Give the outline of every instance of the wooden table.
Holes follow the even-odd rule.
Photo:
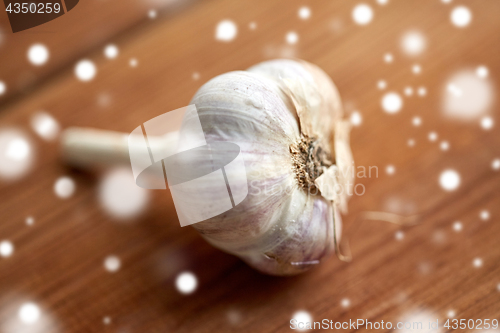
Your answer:
[[[290,320],[297,311],[307,311],[315,322],[325,319],[341,322],[359,319],[388,322],[439,320],[441,328],[448,316],[466,319],[500,319],[500,172],[492,169],[492,161],[500,156],[500,137],[497,124],[487,131],[480,126],[480,117],[465,123],[444,115],[442,102],[448,78],[458,71],[485,65],[496,96],[500,74],[500,2],[492,0],[442,1],[391,0],[384,6],[373,0],[365,1],[373,10],[373,22],[358,26],[351,17],[356,1],[244,1],[214,0],[189,3],[122,0],[87,0],[62,17],[32,30],[11,34],[5,14],[1,14],[0,77],[8,89],[0,98],[1,131],[15,127],[31,141],[34,161],[30,171],[20,179],[0,181],[0,240],[7,240],[15,246],[12,255],[0,258],[0,332],[21,332],[17,325],[29,329],[23,332],[289,332]],[[211,247],[190,227],[180,228],[169,191],[151,191],[148,206],[140,215],[125,221],[110,215],[99,202],[99,189],[104,173],[72,170],[60,161],[57,141],[43,141],[29,126],[33,113],[45,109],[62,127],[85,126],[128,132],[151,117],[189,104],[190,98],[203,83],[218,74],[248,67],[260,61],[279,57],[298,57],[317,64],[331,76],[339,88],[347,113],[359,112],[363,122],[352,130],[352,148],[357,166],[378,166],[378,177],[357,179],[367,192],[351,199],[345,222],[354,260],[350,265],[332,257],[306,274],[286,279],[259,274],[234,257]],[[421,225],[404,229],[382,222],[359,222],[356,218],[362,211],[385,211],[404,215],[421,214]],[[402,35],[416,29],[426,39],[426,48],[420,55],[409,57],[400,47]],[[26,52],[33,43],[44,43],[51,53],[47,64],[36,68],[26,60]],[[216,24],[224,19],[232,19],[238,26],[237,38],[227,43],[214,39]],[[91,82],[82,82],[73,75],[74,65],[83,58],[94,61],[98,72]],[[196,274],[199,288],[188,296],[175,289],[176,277],[185,270]],[[463,29],[450,23],[451,10],[462,3],[472,11],[472,22]],[[60,176],[69,176],[76,184],[75,194],[63,201],[52,189]],[[402,111],[392,114],[383,111],[380,99],[390,90],[403,97]],[[444,191],[438,180],[442,172],[451,168],[460,174],[461,183],[455,191]],[[22,306],[33,302],[40,312],[38,317],[24,307],[23,320],[39,319],[25,327],[18,317]],[[103,261],[111,255],[120,259],[121,267],[115,272],[106,271]],[[109,42],[118,45],[119,57],[107,60],[102,50]],[[297,16],[300,6],[309,6],[312,16],[304,21]],[[286,44],[285,35],[294,30],[299,38],[295,45]],[[498,101],[489,108],[493,121],[498,113]],[[158,10],[155,20],[147,17],[150,9]],[[421,126],[411,125],[415,116],[422,118]],[[411,71],[416,63],[422,67],[418,76]],[[415,90],[411,97],[404,94],[407,85]],[[392,53],[393,62],[384,62],[385,53]],[[387,84],[383,91],[376,86],[381,79]],[[428,134],[435,131],[438,139],[430,142]],[[24,222],[29,215],[35,220],[31,226]],[[393,165],[395,173],[387,174],[386,166]],[[426,88],[426,96],[418,95],[419,87]],[[448,142],[449,150],[441,150],[442,141]],[[137,67],[128,64],[135,57]]]

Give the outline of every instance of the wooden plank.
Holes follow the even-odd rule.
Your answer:
[[[136,28],[118,41],[121,56],[112,61],[103,58],[101,46],[81,55],[94,61],[99,71],[92,82],[79,82],[69,67],[55,74],[25,97],[6,105],[0,117],[1,125],[22,128],[32,139],[37,154],[33,170],[21,180],[0,184],[0,239],[8,239],[16,246],[12,257],[0,259],[0,322],[10,324],[23,301],[35,301],[52,320],[51,332],[127,331],[152,332],[198,332],[225,331],[264,332],[289,331],[289,321],[297,310],[305,310],[316,320],[348,321],[360,318],[372,321],[439,320],[442,325],[452,309],[458,319],[499,319],[500,249],[498,245],[500,207],[499,198],[500,173],[491,169],[491,161],[499,156],[500,137],[496,128],[485,132],[477,120],[465,123],[444,118],[441,105],[447,78],[458,70],[486,65],[494,82],[500,74],[498,33],[500,29],[500,2],[474,0],[466,3],[474,15],[470,26],[462,30],[451,25],[448,16],[457,3],[393,1],[384,6],[369,2],[374,11],[373,22],[366,26],[355,25],[350,17],[356,2],[326,1],[307,3],[313,13],[310,19],[302,22],[296,15],[303,2],[213,0],[199,3],[174,18]],[[261,275],[238,260],[209,246],[190,228],[180,228],[171,199],[166,192],[154,191],[145,213],[125,223],[108,216],[99,203],[98,194],[102,173],[86,173],[69,169],[59,162],[57,144],[40,140],[29,128],[30,117],[38,109],[48,110],[63,126],[90,126],[128,132],[143,122],[163,112],[185,106],[201,84],[219,73],[246,68],[262,60],[289,55],[313,62],[325,70],[337,84],[348,112],[360,111],[364,122],[353,129],[351,141],[357,166],[378,166],[379,176],[357,180],[367,188],[364,196],[353,196],[345,221],[354,259],[349,265],[332,257],[304,275],[286,279]],[[403,229],[403,239],[398,241],[394,235],[400,228],[380,222],[365,222],[357,229],[356,214],[371,210],[422,215],[421,225]],[[406,86],[427,88],[427,96],[403,97],[403,111],[392,115],[383,112],[379,102],[388,90],[402,94]],[[416,28],[427,38],[427,48],[421,56],[409,59],[399,47],[402,34]],[[215,24],[226,17],[237,22],[238,37],[230,44],[214,41]],[[195,293],[186,297],[175,289],[175,277],[186,269],[197,275],[199,286]],[[53,193],[54,181],[64,174],[74,178],[77,192],[64,202]],[[439,185],[439,175],[450,167],[462,176],[458,190],[446,193]],[[110,273],[103,268],[104,259],[111,254],[120,257],[122,266],[118,272]],[[295,46],[286,45],[285,34],[295,30],[300,38]],[[412,73],[411,67],[418,62],[423,70],[418,76]],[[30,215],[36,220],[33,226],[25,226],[24,219]],[[389,51],[395,59],[388,65],[382,58]],[[422,126],[412,126],[412,117],[421,116]],[[427,139],[431,130],[439,134],[436,143]],[[443,139],[451,144],[447,152],[438,147]],[[462,232],[452,230],[455,220],[462,222]],[[386,80],[386,91],[377,89],[378,80]],[[393,176],[385,173],[387,164],[396,167]],[[492,218],[482,221],[480,211],[487,210]],[[131,58],[138,59],[137,67],[128,66]],[[415,147],[407,147],[408,139],[415,139]],[[102,323],[105,316],[112,318],[109,326]],[[249,22],[256,22],[256,30],[248,29]],[[425,310],[423,317],[416,316],[418,310]],[[196,71],[200,80],[191,78]],[[499,108],[495,101],[491,111]]]

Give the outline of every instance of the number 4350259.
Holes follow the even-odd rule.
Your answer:
[[[61,5],[58,3],[9,3],[7,7],[6,6],[6,11],[9,13],[48,13],[46,14],[54,13],[58,14],[61,10]]]
[[[493,329],[497,329],[499,325],[498,319],[467,319],[469,320],[463,319],[449,319],[445,322],[444,327],[448,329],[488,329],[492,328]]]

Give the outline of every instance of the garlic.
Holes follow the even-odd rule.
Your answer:
[[[310,268],[335,250],[341,231],[341,213],[346,213],[347,201],[354,182],[353,162],[349,144],[350,122],[344,120],[340,97],[331,79],[318,67],[304,61],[286,60],[273,60],[258,64],[245,71],[231,72],[215,77],[201,87],[191,101],[196,107],[207,142],[231,142],[238,145],[245,164],[248,187],[248,195],[242,202],[229,211],[193,225],[207,241],[216,247],[238,256],[251,266],[265,273],[275,275],[290,275],[302,272]],[[96,147],[86,150],[79,147],[76,152],[74,142],[81,142],[82,133],[75,135],[73,130],[64,137],[63,148],[69,161],[81,165],[86,164],[81,152],[95,151]],[[210,191],[211,184],[207,181],[205,190]],[[115,139],[115,150],[124,153],[118,147]],[[108,148],[106,154],[113,155]],[[65,145],[69,140],[74,144]]]
[[[340,235],[341,219],[338,210],[346,212],[348,195],[352,190],[352,157],[349,145],[349,123],[342,119],[343,113],[339,94],[329,77],[317,67],[304,61],[274,60],[261,63],[245,71],[230,72],[212,79],[199,89],[190,103],[196,105],[207,141],[229,141],[239,145],[246,169],[250,192],[246,199],[232,210],[213,218],[193,225],[208,242],[217,247],[240,257],[250,265],[263,272],[276,275],[287,275],[302,272],[318,262],[334,248],[334,224],[338,229],[336,233]],[[342,193],[333,193],[338,189],[341,185]]]

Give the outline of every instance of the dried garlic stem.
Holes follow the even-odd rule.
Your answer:
[[[338,257],[338,259],[344,262],[351,262],[352,260],[352,255],[350,249],[349,242],[347,241],[346,240],[347,244],[348,254],[344,256],[341,252],[340,245],[337,240],[336,226],[335,205],[332,201],[332,211],[333,217],[332,215],[333,231],[333,238],[336,256]]]
[[[383,221],[403,226],[409,226],[418,224],[419,215],[406,216],[402,216],[397,214],[385,212],[368,211],[366,212],[362,212],[358,217],[363,220],[374,220]]]
[[[325,168],[327,168],[333,164],[331,154],[321,146],[319,140],[302,134],[301,140],[290,146],[290,153],[292,154],[292,158],[297,180],[299,184],[303,189],[313,193],[316,191],[315,179],[322,175]]]
[[[76,167],[86,168],[97,166],[130,165],[128,141],[129,134],[119,132],[88,128],[71,127],[67,129],[62,133],[61,142],[61,147],[63,159],[69,164]],[[148,137],[150,148],[159,147],[163,149],[172,149],[177,140],[173,140],[174,136],[168,136],[161,137]]]

